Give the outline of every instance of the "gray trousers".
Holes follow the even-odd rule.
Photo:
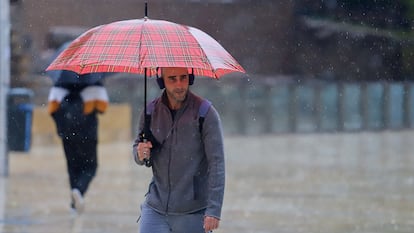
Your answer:
[[[141,206],[141,216],[139,220],[140,226],[140,233],[205,233],[203,227],[204,215],[204,211],[200,211],[196,213],[191,214],[179,215],[164,215],[157,212],[151,208],[144,202]]]

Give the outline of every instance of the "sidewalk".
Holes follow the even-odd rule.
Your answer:
[[[345,134],[315,134],[266,136],[253,138],[237,137],[225,137],[227,172],[225,201],[220,229],[214,232],[269,233],[308,232],[329,233],[369,232],[381,233],[406,232],[414,232],[414,158],[411,153],[414,149],[414,131],[397,132]],[[59,145],[33,147],[29,153],[10,153],[10,175],[4,189],[6,194],[4,217],[0,222],[3,226],[2,233],[60,233],[71,232],[94,233],[138,233],[136,220],[139,214],[139,206],[147,189],[148,182],[150,178],[150,170],[144,167],[137,167],[133,162],[130,154],[131,142],[113,142],[99,145],[99,168],[97,176],[91,185],[86,197],[86,206],[84,214],[75,218],[70,215],[68,208],[69,195],[65,163],[61,146]]]

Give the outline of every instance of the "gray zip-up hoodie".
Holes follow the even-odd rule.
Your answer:
[[[168,105],[165,91],[156,101],[151,118],[151,124],[150,128],[154,136],[162,145],[151,151],[153,177],[146,195],[146,203],[153,209],[162,214],[170,214],[175,215],[195,212],[205,209],[205,215],[220,218],[225,186],[225,164],[221,121],[215,108],[211,106],[205,117],[201,135],[199,129],[198,113],[202,98],[189,91],[183,105],[175,114],[174,120]],[[138,135],[133,146],[133,155],[136,162],[142,166],[143,162],[137,160],[137,146],[139,142]],[[139,132],[144,128],[144,113],[141,113]]]

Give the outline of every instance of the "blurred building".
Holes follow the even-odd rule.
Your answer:
[[[346,11],[359,12],[365,10],[340,7],[339,1],[243,0],[182,0],[176,1],[154,0],[149,2],[148,17],[155,19],[163,19],[196,27],[206,32],[219,41],[246,69],[250,75],[299,75],[334,80],[403,80],[414,72],[411,67],[412,53],[403,54],[413,45],[383,30],[379,18],[388,19],[402,9],[397,7],[391,11],[383,11],[384,15],[376,14],[377,19],[365,27],[359,27],[338,18],[333,20],[316,20],[318,14],[328,16],[329,11],[346,17]],[[15,55],[13,64],[15,68],[12,77],[12,85],[23,85],[33,79],[27,77],[30,70],[36,72],[42,71],[45,64],[40,64],[44,55],[44,51],[55,49],[64,41],[70,39],[89,28],[114,21],[135,18],[142,18],[144,14],[144,0],[86,0],[82,1],[62,0],[20,0],[12,5],[13,39]],[[353,21],[363,19],[357,17]],[[391,27],[388,22],[386,29]]]

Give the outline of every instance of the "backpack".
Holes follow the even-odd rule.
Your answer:
[[[76,138],[85,137],[93,134],[92,132],[88,132],[94,123],[95,114],[90,114],[86,115],[83,113],[84,105],[80,92],[76,91],[72,91],[63,98],[60,104],[60,106],[54,117],[55,119],[59,135],[64,137],[71,138]]]

